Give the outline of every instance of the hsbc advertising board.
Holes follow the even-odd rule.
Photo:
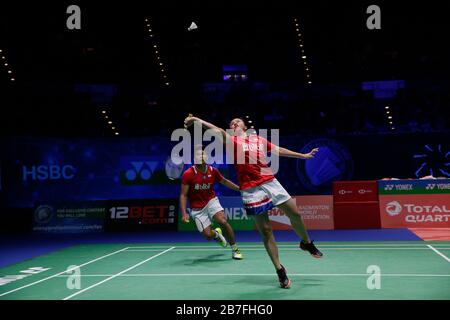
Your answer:
[[[380,208],[381,223],[383,228],[399,228],[403,227],[416,228],[450,228],[450,184],[448,180],[443,183],[435,180],[429,181],[414,181],[392,182],[381,181],[384,183],[379,184],[380,190]],[[410,193],[415,190],[416,193]],[[381,194],[382,189],[384,194]]]

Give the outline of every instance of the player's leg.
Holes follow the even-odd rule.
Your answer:
[[[230,245],[234,245],[236,243],[235,238],[234,232],[231,226],[227,221],[224,214],[224,210],[217,212],[213,217],[217,224],[221,227],[224,232],[224,235],[226,239]]]
[[[244,259],[243,258],[243,256],[238,247],[236,243],[235,238],[234,232],[231,226],[227,221],[225,217],[224,212],[222,209],[221,211],[217,212],[213,217],[214,219],[220,226],[224,231],[224,235],[229,243],[232,250],[232,258],[238,260]]]
[[[215,239],[216,235],[216,234],[211,227],[212,226],[208,226],[202,231],[202,235],[206,238],[205,239],[209,241]]]
[[[296,204],[294,199],[290,198],[289,200],[283,203],[277,205],[278,209],[279,207],[289,219],[292,227],[299,237],[305,242],[310,242],[310,239],[302,218]]]
[[[292,282],[287,276],[286,269],[281,264],[279,260],[279,255],[278,250],[272,228],[267,212],[262,214],[256,215],[253,216],[256,226],[263,239],[263,242],[267,252],[276,270],[279,280],[280,286],[287,289],[291,286]]]
[[[281,209],[290,220],[292,227],[298,236],[302,239],[300,243],[300,248],[305,251],[308,251],[313,257],[318,258],[322,257],[323,254],[315,247],[314,243],[310,239],[299,210],[295,201],[282,186],[276,179],[275,179],[267,183],[260,187],[267,192],[271,197],[274,205]]]
[[[271,224],[267,213],[261,213],[263,214],[254,215],[253,218],[255,222],[257,228],[263,240],[264,245],[269,256],[276,270],[279,270],[281,267],[281,263],[280,265],[278,250],[273,232]]]

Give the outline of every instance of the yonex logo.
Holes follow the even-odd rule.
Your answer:
[[[121,163],[120,180],[122,184],[127,185],[136,185],[151,184],[159,162],[148,158],[139,157],[125,157],[121,159]]]
[[[427,184],[426,186],[426,190],[433,190],[436,186],[436,184]]]
[[[393,201],[386,204],[386,212],[391,216],[395,216],[401,213],[402,209],[402,207],[400,203],[396,201]]]
[[[133,181],[139,178],[143,180],[149,180],[151,177],[157,165],[157,162],[145,161],[147,162],[131,162],[131,164],[133,168],[126,171],[125,175],[127,180],[132,181]]]
[[[386,185],[384,188],[385,191],[389,191],[393,190],[394,186],[395,185]]]

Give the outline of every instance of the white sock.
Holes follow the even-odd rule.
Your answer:
[[[212,231],[215,233],[215,238],[214,236],[215,239],[219,238],[219,233],[215,230]]]
[[[235,244],[231,245],[231,248],[234,252],[237,248],[238,249],[236,242]]]

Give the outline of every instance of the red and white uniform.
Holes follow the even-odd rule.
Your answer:
[[[185,171],[182,176],[182,184],[189,185],[188,196],[190,210],[190,214],[196,223],[198,230],[201,232],[207,227],[211,225],[211,218],[217,213],[224,210],[214,192],[214,184],[221,181],[224,178],[217,168],[208,165],[205,172],[200,171],[195,165]]]
[[[244,190],[256,187],[275,178],[271,170],[268,165],[267,157],[267,153],[272,151],[275,146],[271,142],[257,135],[249,135],[251,136],[242,137],[234,136],[232,137],[234,150],[234,161],[237,177],[241,190]]]
[[[254,215],[260,214],[268,211],[275,206],[288,201],[291,197],[288,193],[277,180],[268,165],[267,154],[277,147],[264,138],[257,135],[251,135],[244,137],[232,136],[234,151],[234,162],[244,204],[247,214]]]

